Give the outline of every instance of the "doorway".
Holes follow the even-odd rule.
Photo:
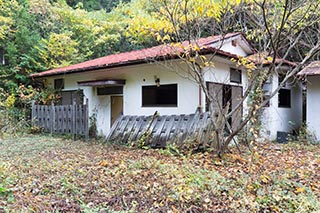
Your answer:
[[[119,116],[123,114],[123,96],[111,96],[111,127],[113,124]]]

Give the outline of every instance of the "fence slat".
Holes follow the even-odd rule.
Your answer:
[[[116,122],[112,127],[107,140],[109,141],[125,143],[129,142],[135,142],[140,140],[143,135],[147,136],[145,143],[154,147],[165,147],[168,141],[173,142],[182,143],[188,138],[196,138],[200,136],[201,140],[210,140],[210,129],[212,128],[210,124],[210,117],[208,113],[195,113],[197,114],[183,115],[171,115],[159,116],[155,115],[146,117],[147,116],[130,116],[126,115],[118,118]]]
[[[87,140],[89,136],[89,120],[88,101],[86,101],[86,105],[76,105],[75,103],[71,105],[65,105],[55,106],[53,102],[49,106],[43,105],[37,105],[34,101],[32,104],[32,120],[33,118],[32,126],[38,126],[44,129],[44,131],[53,134],[53,133],[57,134],[61,134],[72,133],[74,140],[78,136],[84,136]]]

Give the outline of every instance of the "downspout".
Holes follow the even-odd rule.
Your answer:
[[[201,84],[199,84],[199,102],[197,111],[200,113],[204,112],[203,111],[202,102],[202,91]],[[202,74],[202,69],[200,69],[200,77]],[[202,78],[203,79],[198,79],[200,80],[204,79]]]
[[[202,106],[202,92],[201,85],[199,85],[199,99],[198,112],[202,113],[201,112],[203,111]]]

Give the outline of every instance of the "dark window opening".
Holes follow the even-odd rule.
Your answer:
[[[231,85],[223,85],[223,108],[227,107],[228,103],[229,104],[229,108],[231,108],[231,102],[232,94]]]
[[[228,109],[227,113],[230,113],[232,110],[232,86],[230,85],[223,85],[223,94],[222,98],[223,102],[222,104],[223,108],[228,107]],[[232,120],[231,116],[228,120],[229,125],[231,126],[232,124]],[[226,126],[226,130],[228,129]]]
[[[64,79],[55,79],[54,82],[54,89],[59,91],[63,89],[64,89]]]
[[[82,105],[83,103],[84,93],[83,95],[83,90],[73,90],[69,91],[64,91],[60,92],[60,96],[61,96],[59,101],[59,105],[72,105],[74,100],[77,105]]]
[[[111,87],[98,87],[97,90],[97,94],[98,96],[105,95],[110,95],[123,94],[123,86],[113,86]]]
[[[280,89],[278,95],[278,102],[279,102],[278,106],[281,107],[286,108],[290,108],[291,106],[291,91],[288,89]]]
[[[171,84],[169,85],[152,86],[142,86],[142,106],[145,107],[156,107],[154,106],[163,107],[177,107],[177,97],[178,99],[177,90],[177,84]]]
[[[263,95],[262,100],[263,102],[267,100],[269,101],[262,107],[268,107],[270,106],[270,102],[269,98],[270,100],[271,88],[271,80],[270,78],[264,83],[263,88]]]
[[[230,68],[230,82],[237,83],[241,83],[242,81],[241,70],[233,68]]]

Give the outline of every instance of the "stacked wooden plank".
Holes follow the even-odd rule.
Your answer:
[[[120,116],[115,122],[107,138],[107,141],[122,143],[132,143],[138,141],[140,141],[152,147],[166,147],[167,142],[180,143],[187,139],[209,140],[211,130],[212,126],[210,120],[210,116],[208,112],[203,113],[198,113],[186,115],[166,115],[160,116],[156,113],[152,116],[129,116],[131,115]]]

